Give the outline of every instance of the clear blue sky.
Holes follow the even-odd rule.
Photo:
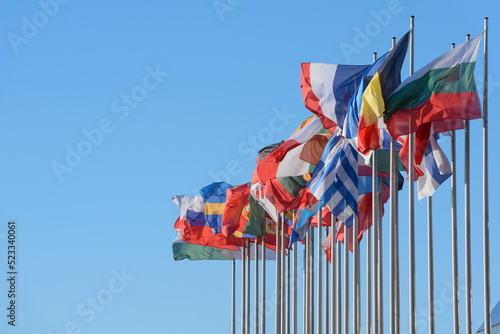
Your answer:
[[[173,262],[171,245],[176,236],[173,225],[179,213],[170,196],[183,194],[192,195],[225,173],[233,185],[249,181],[255,164],[255,148],[288,138],[302,120],[311,115],[304,107],[300,89],[300,62],[370,64],[374,50],[381,54],[390,48],[392,36],[400,37],[408,31],[410,15],[416,15],[415,42],[415,70],[451,48],[450,43],[463,43],[466,34],[477,35],[483,30],[483,18],[490,15],[490,157],[491,287],[492,307],[500,298],[499,242],[498,177],[494,142],[499,121],[500,70],[498,64],[499,6],[493,1],[369,1],[255,2],[242,0],[198,1],[111,1],[44,0],[3,2],[0,6],[0,190],[0,332],[5,333],[230,333],[230,262]],[[452,319],[451,286],[450,184],[449,180],[435,195],[435,289],[441,307],[436,326],[439,333],[451,333]],[[482,324],[481,120],[471,122],[472,256],[473,330]],[[7,325],[7,221],[14,219],[18,225],[18,289],[16,329]],[[427,309],[425,201],[416,204],[417,302],[418,311]],[[400,196],[401,302],[402,330],[407,328],[407,185]],[[464,285],[463,168],[463,131],[458,136],[458,161],[460,285]],[[482,87],[483,67],[481,47],[476,68],[477,84]],[[418,315],[419,332],[427,332],[426,316]],[[464,329],[464,289],[460,290],[461,324]],[[273,271],[268,270],[268,291],[272,291]],[[268,331],[272,329],[274,316],[269,306]],[[440,142],[449,153],[449,138]],[[359,38],[359,31],[369,31],[365,39]],[[385,293],[389,292],[387,270]]]

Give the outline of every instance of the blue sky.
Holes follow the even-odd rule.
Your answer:
[[[0,279],[1,333],[230,333],[231,262],[173,262],[171,250],[178,209],[170,199],[171,195],[195,195],[200,188],[223,177],[233,185],[250,181],[257,148],[287,138],[310,113],[303,105],[300,87],[300,62],[370,64],[373,52],[383,53],[390,48],[393,35],[399,38],[408,31],[410,15],[415,15],[415,70],[448,50],[451,42],[462,43],[467,33],[475,36],[483,30],[483,17],[490,16],[490,181],[491,292],[492,306],[500,299],[498,259],[499,215],[494,206],[499,200],[494,139],[500,120],[495,110],[499,108],[500,74],[497,62],[498,47],[497,3],[490,1],[464,2],[390,0],[354,2],[298,1],[259,3],[242,0],[198,1],[108,1],[44,0],[1,3],[0,90],[0,253],[2,277],[7,276],[7,221],[17,221],[18,260],[16,329],[7,325],[7,280]],[[435,272],[436,305],[441,305],[436,325],[438,332],[449,332],[452,325],[451,283],[450,184],[448,180],[434,198]],[[482,324],[482,301],[481,120],[471,122],[471,190],[473,330]],[[416,203],[417,309],[425,315],[427,290],[425,201]],[[408,328],[407,285],[407,184],[400,195],[401,321],[403,332]],[[463,163],[463,132],[458,134],[458,220],[460,285],[464,284]],[[481,90],[483,74],[482,46],[476,68],[476,79]],[[426,316],[417,315],[419,332],[427,332]],[[460,292],[461,324],[464,329],[464,288]],[[268,331],[272,330],[274,315],[269,307]],[[268,269],[268,292],[272,290],[273,272]],[[384,238],[388,241],[388,219],[384,219]],[[440,142],[449,153],[449,138]],[[389,292],[387,270],[384,292]],[[403,79],[409,72],[405,62]],[[389,264],[387,251],[384,266]]]

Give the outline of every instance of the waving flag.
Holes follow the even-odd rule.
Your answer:
[[[341,138],[341,136],[334,136],[330,140],[325,148],[323,155],[314,172],[312,179],[308,182],[307,186],[315,197],[326,205],[329,209],[340,221],[348,226],[352,224],[353,217],[357,215],[357,201],[358,193],[357,189],[358,179],[357,168],[358,170],[358,153],[348,141]]]
[[[482,33],[476,37],[439,57],[413,74],[402,83],[389,97],[386,104],[385,121],[387,128],[393,137],[416,132],[415,166],[419,165],[424,155],[431,132],[438,133],[463,128],[463,120],[477,119],[481,117],[481,109],[474,77],[474,69]],[[403,161],[405,153],[401,150],[400,154]]]
[[[340,130],[342,128],[347,111],[349,101],[354,92],[361,81],[361,77],[369,65],[338,65],[319,63],[301,63],[301,85],[304,102],[306,107],[319,117],[324,127],[333,134],[338,125]]]
[[[200,193],[204,201],[204,210],[205,218],[207,223],[212,229],[215,234],[221,232],[222,222],[222,217],[226,201],[226,193],[227,189],[232,189],[233,187],[225,182],[215,182],[201,189]]]
[[[439,186],[452,175],[452,169],[449,161],[445,154],[440,147],[435,138],[436,135],[430,137],[426,151],[422,162],[418,167],[424,174],[420,177],[419,177],[417,182],[418,198],[420,200],[425,197],[432,196]]]
[[[183,237],[183,241],[190,243],[215,247],[233,249],[233,246],[244,246],[244,242],[240,239],[233,236],[225,237],[221,234],[214,234],[211,228],[206,221],[204,214],[204,205],[203,198],[198,196],[194,197],[185,195],[179,196],[172,196],[172,201],[179,206],[181,212],[180,216],[177,220],[176,225],[181,231]]]
[[[240,225],[245,225],[249,218],[241,215],[246,206],[249,205],[250,189],[249,184],[244,184],[233,189],[229,188],[227,190],[226,197],[227,195],[226,204],[223,212],[222,219],[221,232],[226,238],[231,235],[240,228]]]
[[[365,155],[370,151],[380,147],[380,134],[378,124],[378,118],[384,115],[387,100],[391,94],[398,86],[401,82],[400,73],[407,49],[409,36],[409,31],[401,39],[391,51],[373,77],[363,93],[362,98],[362,103],[359,116],[358,139],[358,151]]]
[[[257,175],[261,184],[266,184],[269,180],[281,177],[299,176],[305,174],[311,173],[319,160],[326,144],[331,135],[322,125],[320,119],[316,116],[312,116],[303,122],[288,140],[268,154],[265,158],[261,160],[257,167]]]

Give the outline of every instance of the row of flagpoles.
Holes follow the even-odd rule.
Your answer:
[[[339,229],[334,216],[331,212],[331,226],[325,228],[325,239],[331,242],[325,246],[323,242],[323,210],[321,201],[317,210],[318,222],[315,241],[313,229],[310,225],[303,241],[302,300],[302,333],[361,333],[361,308],[360,248],[358,239],[359,223],[357,214],[353,216],[351,232],[347,227],[343,229],[343,255],[336,235]],[[384,313],[384,291],[382,212],[383,208],[377,152],[372,152],[371,215],[373,230],[367,227],[366,256],[366,284],[365,323],[366,333],[380,334],[384,332],[384,320],[389,320],[389,333],[401,333],[399,225],[398,179],[395,138],[391,136],[389,176],[390,188],[389,235],[389,313]],[[275,333],[298,333],[297,325],[299,316],[298,303],[298,242],[286,250],[286,214],[277,212],[275,228],[275,268],[274,321]],[[242,334],[250,334],[252,326],[255,334],[266,333],[266,295],[266,232],[260,237],[256,237],[252,250],[249,237],[241,249],[242,272],[241,311],[240,321]],[[491,320],[489,249],[488,161],[488,18],[484,19],[483,137],[483,251],[484,323],[485,333],[490,334]],[[407,134],[409,139],[408,167],[409,190],[408,203],[408,284],[409,334],[415,334],[417,330],[415,251],[414,167],[415,132]],[[464,170],[465,192],[465,333],[472,334],[471,250],[470,229],[470,133],[469,120],[465,120]],[[457,226],[456,135],[453,129],[451,135],[451,218],[453,309],[453,330],[455,334],[460,332],[459,310]],[[427,196],[427,225],[428,303],[429,333],[435,333],[432,196]],[[234,258],[232,264],[232,297],[231,332],[236,334],[236,266]],[[414,18],[412,15],[409,39],[410,77],[414,72]],[[255,262],[254,275],[253,320],[250,313],[251,251]],[[329,248],[331,264],[322,258],[325,248]],[[349,244],[352,244],[352,279],[350,269]],[[394,38],[391,46],[397,46]],[[374,53],[373,63],[378,59]],[[261,259],[259,277],[259,254]]]

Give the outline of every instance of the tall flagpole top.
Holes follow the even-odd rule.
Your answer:
[[[468,40],[470,39],[470,34],[466,34],[467,41]]]
[[[456,47],[455,46],[455,43],[451,43],[452,48]]]

